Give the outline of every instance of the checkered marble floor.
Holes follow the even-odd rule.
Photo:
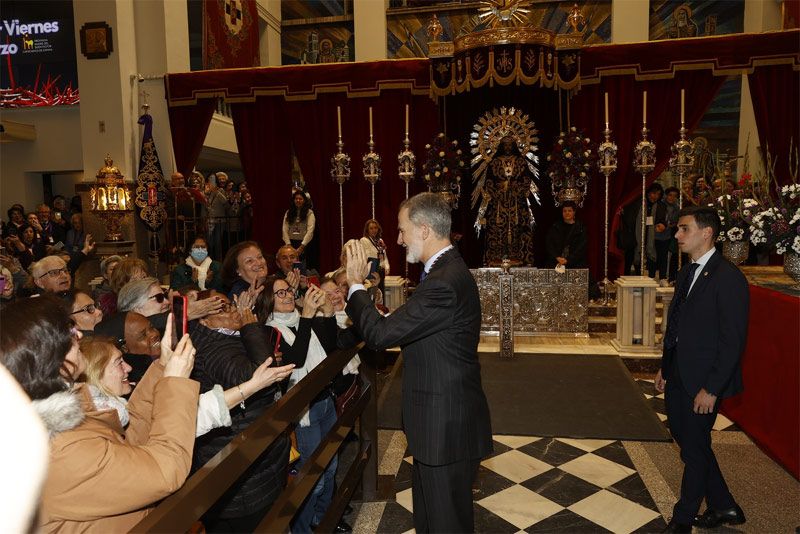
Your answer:
[[[621,441],[494,435],[494,454],[482,461],[473,490],[475,525],[476,533],[588,532],[660,532],[666,525],[654,501]],[[413,458],[406,449],[394,480],[396,500],[386,504],[377,531],[381,533],[413,533],[411,482]],[[663,394],[655,390],[652,379],[637,379],[645,399],[667,427]],[[738,427],[720,413],[714,426],[717,431],[739,431]]]
[[[636,379],[636,380],[649,404],[661,421],[668,427],[664,397],[664,393],[660,393],[655,390],[653,379]],[[718,414],[712,430],[721,431],[741,431],[738,426],[722,414]]]
[[[495,435],[494,440],[494,453],[481,462],[473,492],[476,532],[506,533],[525,532],[660,532],[665,524],[644,484],[620,441]],[[411,484],[413,459],[406,452],[395,479],[396,501],[387,503],[377,531],[383,533],[413,531]]]

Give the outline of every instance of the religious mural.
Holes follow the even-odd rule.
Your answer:
[[[478,20],[478,4],[473,2],[468,4],[457,2],[429,2],[406,0],[399,0],[391,3],[387,13],[387,53],[389,58],[427,57],[429,37],[426,32],[427,25],[433,14],[437,15],[442,27],[441,41],[451,41],[462,35],[485,29],[485,23]],[[589,44],[611,42],[611,0],[596,0],[583,3],[580,7],[587,23],[585,42]],[[530,7],[531,13],[529,19],[532,25],[548,29],[557,33],[566,33],[569,27],[567,20],[572,5],[566,2],[534,2]]]
[[[649,36],[651,40],[719,35],[743,32],[744,18],[744,2],[736,1],[690,0],[651,0],[650,7],[651,14]]]
[[[352,13],[347,12],[348,7],[343,0],[335,0],[312,2],[296,0],[285,0],[281,3],[282,25],[281,37],[282,65],[328,63],[354,61],[354,26]]]

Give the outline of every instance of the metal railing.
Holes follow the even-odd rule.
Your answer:
[[[321,392],[352,358],[361,349],[363,386],[359,399],[345,411],[308,460],[279,496],[257,528],[256,532],[287,532],[293,517],[324,471],[330,461],[339,450],[345,438],[358,420],[358,452],[337,490],[332,503],[316,531],[332,532],[360,482],[363,500],[373,500],[376,494],[377,480],[377,408],[374,390],[375,368],[360,344],[355,348],[332,352],[325,360],[187,480],[181,489],[163,501],[130,531],[135,533],[154,532],[186,532],[288,428],[298,420],[310,402]]]

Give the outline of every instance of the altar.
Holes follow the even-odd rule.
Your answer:
[[[533,336],[566,334],[571,336],[588,337],[588,288],[589,274],[588,269],[567,269],[563,274],[551,269],[519,267],[510,269],[506,276],[502,268],[485,268],[471,269],[479,290],[482,315],[481,335],[501,336],[503,325],[508,324],[514,335]],[[512,321],[508,322],[503,317],[510,317]]]

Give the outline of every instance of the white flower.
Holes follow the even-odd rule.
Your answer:
[[[434,173],[436,177],[439,177],[441,175],[440,171],[437,171]]]
[[[739,241],[743,240],[744,232],[741,228],[735,227],[727,230],[727,237],[732,241]]]
[[[792,249],[796,254],[800,254],[800,236],[795,236],[795,237],[792,244]]]
[[[439,153],[439,157],[443,157],[445,156],[445,152],[444,151],[440,151]]]
[[[747,198],[743,199],[742,203],[745,208],[749,208],[756,207],[758,206],[758,202],[754,199],[750,198]]]
[[[786,246],[782,243],[778,243],[776,246],[776,253],[780,255],[783,255],[786,251]]]
[[[449,171],[448,167],[444,167],[442,170],[442,172],[447,173]]]
[[[572,158],[572,154],[569,152],[567,152],[565,156],[568,158]]]
[[[580,175],[581,177],[585,177],[586,175],[586,173],[585,172],[581,172]]]
[[[559,139],[558,143],[559,145],[563,145],[564,142],[563,139]]]
[[[589,157],[590,153],[589,151],[585,151],[584,154],[585,157]]]
[[[588,137],[583,140],[587,143],[591,142],[590,141],[590,140]]]

